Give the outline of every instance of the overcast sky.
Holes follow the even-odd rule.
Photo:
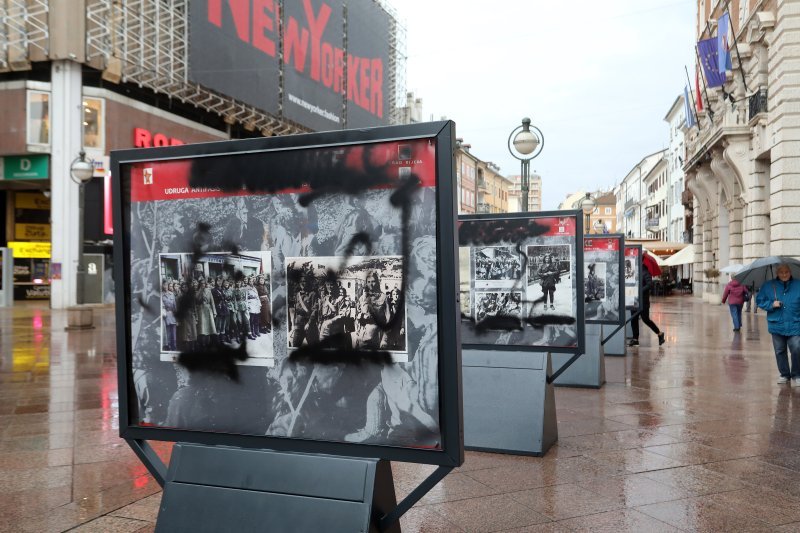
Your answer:
[[[508,134],[528,115],[546,138],[543,151],[531,164],[543,180],[543,209],[554,209],[568,193],[581,189],[609,188],[619,181],[642,157],[668,146],[668,127],[663,118],[686,83],[685,64],[691,73],[694,62],[694,41],[695,0],[581,0],[570,2],[535,0],[500,0],[493,2],[442,0],[391,0],[407,30],[407,90],[422,98],[425,119],[446,117],[456,122],[457,131],[478,158],[499,164],[504,175],[520,174],[519,162],[507,152]]]

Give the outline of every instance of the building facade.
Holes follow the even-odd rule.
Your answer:
[[[708,90],[709,101],[698,115],[699,126],[686,130],[686,155],[683,169],[686,175],[686,187],[692,196],[695,290],[701,287],[704,300],[716,302],[725,279],[714,275],[718,269],[732,263],[746,263],[767,255],[800,256],[800,123],[797,118],[800,70],[800,50],[797,36],[800,30],[800,3],[790,0],[730,0],[730,12],[737,50],[732,51],[732,70],[728,71],[723,93],[719,88]],[[700,0],[697,5],[698,39],[716,35],[718,20],[726,3]]]
[[[645,223],[647,215],[648,197],[648,192],[645,185],[647,177],[651,175],[655,168],[664,157],[666,150],[661,150],[645,157],[634,166],[614,189],[616,200],[616,215],[618,232],[623,233],[626,237],[640,239],[647,238]]]
[[[596,203],[595,207],[588,217],[584,216],[584,232],[593,234],[612,233],[617,233],[616,200],[615,195],[613,191],[603,191],[599,190],[589,193]],[[586,196],[586,191],[581,190],[574,193],[568,194],[564,201],[559,204],[558,210],[578,210],[582,209],[581,204]]]
[[[528,210],[533,212],[542,211],[542,177],[534,172],[529,176]],[[522,211],[521,202],[521,175],[512,175],[507,177],[511,184],[509,194],[509,212],[518,212]]]
[[[268,1],[251,17],[249,2],[192,2],[188,0],[117,2],[110,0],[15,0],[0,3],[0,110],[0,246],[14,245],[21,297],[50,298],[51,307],[63,308],[77,303],[78,249],[111,257],[108,158],[110,150],[201,142],[401,123],[404,92],[405,33],[389,3],[379,0],[358,3],[332,2],[329,27],[311,29],[312,15],[301,2],[288,3],[279,11]],[[82,151],[95,163],[96,177],[87,185],[83,236],[79,235],[79,187],[70,177],[70,167]],[[299,43],[315,32],[322,35],[321,58]],[[359,68],[362,76],[352,75],[351,68]]]
[[[683,165],[685,150],[684,140],[685,112],[684,95],[679,95],[671,106],[664,119],[669,128],[669,139],[667,151],[665,158],[667,165],[667,177],[668,187],[666,192],[667,198],[667,232],[666,241],[684,243],[691,243],[691,209],[685,210],[683,202],[684,180]]]
[[[462,139],[457,139],[457,145],[455,159],[457,185],[456,190],[459,214],[489,213],[502,213],[509,212],[509,200],[512,182],[500,173],[500,167],[491,162],[483,161],[471,152],[471,145],[464,143]]]

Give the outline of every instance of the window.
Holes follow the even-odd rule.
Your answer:
[[[610,207],[605,207],[604,210],[604,214],[607,215],[611,215],[612,213],[612,208]]]
[[[83,145],[87,148],[94,148],[104,153],[104,100],[96,98],[83,97]]]
[[[27,96],[27,144],[49,145],[50,141],[49,98],[50,94],[46,92],[36,91],[28,91]]]

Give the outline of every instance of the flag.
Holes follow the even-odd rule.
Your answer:
[[[695,72],[695,93],[697,96],[697,111],[702,112],[704,108],[701,94],[700,89],[700,76],[699,71],[696,67]]]
[[[718,70],[722,73],[732,69],[732,64],[730,50],[731,41],[730,37],[731,33],[730,28],[730,18],[728,13],[725,13],[718,21],[717,50],[718,48]]]
[[[719,63],[717,45],[717,38],[711,38],[702,40],[697,43],[698,52],[705,76],[707,84],[710,88],[723,86],[725,79],[724,71],[721,73],[719,69]]]
[[[684,104],[686,119],[686,123],[687,129],[692,127],[696,125],[690,94],[689,86],[685,86],[684,91]]]

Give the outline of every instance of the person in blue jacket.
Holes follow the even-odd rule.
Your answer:
[[[777,279],[767,281],[760,289],[756,299],[757,306],[767,311],[768,330],[771,334],[778,368],[780,374],[777,383],[783,384],[793,380],[793,386],[800,386],[800,281],[793,279],[788,264],[780,264],[776,270]],[[787,348],[791,355],[791,367],[787,358]]]

